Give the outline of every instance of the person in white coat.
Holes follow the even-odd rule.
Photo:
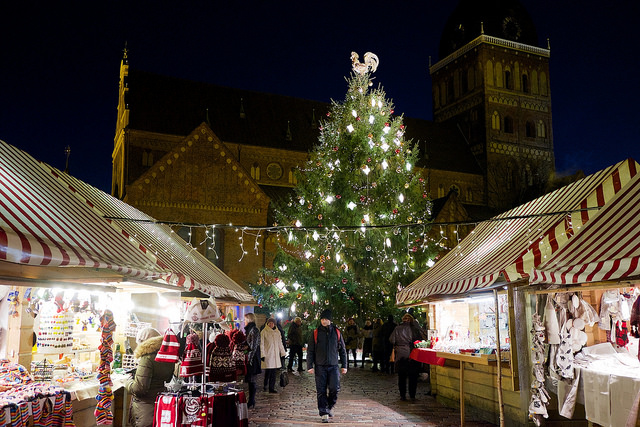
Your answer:
[[[282,342],[281,333],[276,327],[276,320],[270,317],[261,333],[261,367],[265,370],[264,383],[264,392],[269,386],[269,393],[277,393],[275,387],[277,374],[277,370],[282,366],[280,358],[286,356],[286,351]]]

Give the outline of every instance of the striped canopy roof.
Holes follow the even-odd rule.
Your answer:
[[[582,231],[561,248],[549,259],[534,269],[530,279],[531,284],[547,283],[552,284],[574,284],[614,280],[640,276],[640,173],[632,178],[630,182],[587,224]]]
[[[635,161],[629,159],[619,163],[481,223],[463,240],[432,267],[397,295],[397,304],[408,304],[425,300],[430,297],[461,294],[476,289],[489,287],[501,276],[508,282],[528,277],[533,268],[541,264],[568,241],[607,203],[636,176],[639,166]]]
[[[44,163],[37,161],[24,152],[0,140],[0,261],[30,266],[96,269],[96,278],[101,276],[99,271],[115,272],[124,280],[142,281],[184,291],[198,290],[210,295],[244,301],[253,299],[245,290],[164,225],[156,224],[154,219],[121,201]]]

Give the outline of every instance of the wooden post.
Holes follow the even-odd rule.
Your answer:
[[[499,306],[497,289],[494,289],[495,307],[495,320],[496,340],[497,370],[497,389],[498,395],[499,413],[500,427],[504,427],[504,406],[502,390],[501,365],[501,346],[499,326]]]
[[[460,414],[461,424],[460,422],[461,427],[465,426],[465,421],[464,398],[464,365],[466,363],[462,360],[460,360],[459,375],[460,386],[459,384],[460,391]]]

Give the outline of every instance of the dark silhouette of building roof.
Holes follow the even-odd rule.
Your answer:
[[[125,101],[130,111],[128,128],[164,134],[186,136],[204,121],[222,141],[249,145],[308,152],[318,143],[319,128],[330,108],[329,103],[273,94],[226,87],[156,74],[130,68],[127,84],[129,90]],[[415,118],[403,118],[406,129],[405,139],[417,143],[421,154],[418,166],[435,169],[480,174],[481,171],[460,131],[453,126]]]

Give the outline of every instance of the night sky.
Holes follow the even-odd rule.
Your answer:
[[[221,85],[324,101],[343,100],[347,87],[344,77],[350,75],[350,52],[375,52],[381,61],[375,77],[396,105],[395,113],[432,120],[431,83],[428,72],[429,56],[436,62],[442,28],[457,2],[452,0],[391,2],[387,1],[209,1],[174,2],[156,1],[5,2],[0,8],[1,47],[0,74],[0,139],[27,151],[36,158],[64,170],[66,145],[72,148],[69,161],[71,174],[109,193],[118,90],[119,66],[126,40],[128,44],[130,64],[132,68]],[[541,48],[550,37],[551,51],[550,74],[556,166],[558,173],[570,173],[580,168],[589,174],[631,156],[640,162],[637,101],[640,94],[638,2],[522,0],[537,27]]]

